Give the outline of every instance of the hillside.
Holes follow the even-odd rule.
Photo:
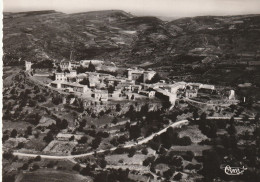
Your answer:
[[[188,74],[190,69],[201,67],[206,69],[197,71],[201,79],[210,78],[207,76],[208,65],[213,66],[217,64],[238,65],[247,65],[249,61],[259,61],[260,53],[260,15],[222,16],[207,16],[188,18],[183,18],[167,22],[154,17],[138,17],[119,10],[98,11],[73,14],[66,14],[50,10],[50,11],[23,12],[21,13],[4,13],[4,35],[3,39],[4,47],[4,63],[7,64],[12,61],[23,60],[38,61],[46,59],[56,60],[69,59],[70,52],[73,51],[73,59],[78,61],[84,59],[99,59],[116,62],[120,65],[150,63],[149,65],[162,71],[170,73],[170,79],[180,72]],[[243,73],[239,69],[235,72]],[[242,76],[239,75],[235,82]],[[254,83],[259,83],[257,79]]]

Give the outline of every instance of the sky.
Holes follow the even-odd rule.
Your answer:
[[[4,8],[4,12],[20,12],[25,11],[48,10],[54,10],[66,13],[73,13],[91,11],[102,10],[119,9],[137,15],[159,16],[172,17],[185,17],[190,16],[213,15],[227,15],[250,14],[260,14],[260,0],[3,0]]]

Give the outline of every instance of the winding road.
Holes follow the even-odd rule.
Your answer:
[[[93,155],[96,153],[103,153],[107,151],[113,151],[118,147],[114,147],[109,149],[104,150],[100,150],[95,152],[90,152],[82,154],[73,155],[61,156],[52,155],[38,154],[34,154],[26,153],[15,151],[14,150],[13,155],[23,157],[32,157],[41,156],[41,158],[52,159],[70,159],[84,157],[88,156]],[[147,143],[148,142],[153,139],[154,136],[159,135],[165,132],[170,127],[174,128],[177,127],[184,125],[186,125],[190,122],[187,120],[180,120],[182,121],[178,121],[159,131],[139,141],[138,142],[138,143],[131,144],[127,144],[121,147],[124,148],[129,148]]]
[[[13,155],[23,157],[32,157],[41,156],[41,158],[52,159],[71,159],[89,156],[93,155],[96,153],[103,153],[109,151],[113,151],[118,147],[114,147],[109,149],[90,152],[82,154],[73,155],[61,156],[52,155],[38,154],[34,154],[26,153],[15,151],[14,150]],[[186,120],[180,120],[182,121],[178,121],[155,133],[141,140],[136,143],[132,144],[127,144],[121,147],[124,148],[129,148],[147,143],[148,142],[153,139],[154,136],[159,135],[165,132],[170,127],[175,128],[179,127],[183,125],[188,125],[190,121]],[[230,119],[230,117],[209,117],[206,119]],[[244,118],[238,117],[234,117],[235,120],[241,120]],[[249,118],[249,120],[253,120],[255,118]]]

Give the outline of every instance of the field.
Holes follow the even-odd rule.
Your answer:
[[[39,169],[39,170],[32,172],[27,172],[23,173],[18,176],[18,180],[15,181],[18,182],[73,182],[71,181],[80,182],[89,182],[93,180],[89,179],[91,178],[85,177],[72,171],[58,171],[50,169]]]
[[[14,67],[6,66],[4,67],[3,68],[3,81],[4,79],[3,85],[6,87],[10,86],[12,84],[12,80],[15,75],[23,68],[19,67]]]
[[[190,125],[188,126],[184,126],[180,132],[179,131],[179,136],[181,137],[185,136],[189,136],[191,139],[192,143],[198,143],[202,141],[203,140],[207,139],[207,137],[203,134],[201,132],[198,128],[198,126],[194,125]]]

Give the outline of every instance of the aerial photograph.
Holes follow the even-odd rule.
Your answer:
[[[260,182],[260,0],[72,0],[3,0],[2,19],[2,140],[2,177],[0,181],[7,182],[198,182]]]

